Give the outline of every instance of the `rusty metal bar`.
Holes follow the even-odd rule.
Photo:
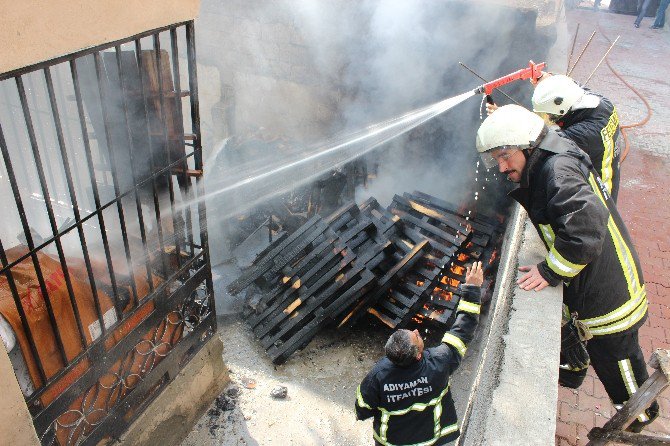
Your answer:
[[[79,222],[78,227],[85,221],[95,215],[97,216],[106,259],[107,266],[110,277],[110,282],[112,289],[114,302],[116,307],[116,301],[119,297],[118,288],[114,271],[108,239],[106,233],[106,227],[103,214],[104,209],[101,205],[100,200],[99,193],[96,181],[87,126],[86,121],[76,65],[76,60],[70,61],[70,67],[81,130],[84,149],[87,166],[89,170],[89,175],[96,211],[83,219]],[[106,332],[106,327],[102,323],[101,328],[103,336]],[[63,230],[61,234],[67,233]]]
[[[120,194],[119,185],[116,170],[116,165],[109,121],[109,112],[107,108],[107,97],[105,89],[105,83],[100,52],[95,52],[94,55],[95,68],[101,104],[105,134],[110,162],[110,166],[115,194],[117,198]],[[133,298],[137,304],[138,301],[137,290],[133,271],[123,206],[121,200],[117,200],[116,204],[126,258],[131,289]],[[118,320],[122,320],[122,309],[115,304]]]
[[[169,143],[166,110],[164,94],[162,70],[161,59],[160,34],[158,33],[153,35],[154,50],[160,107],[160,114],[165,145],[168,157],[168,164],[172,164],[172,159],[171,148]],[[176,215],[174,187],[171,172],[168,176],[168,187],[170,203],[171,215],[173,226],[173,241],[175,246],[177,266],[181,268],[181,250],[178,235],[178,229]]]
[[[185,203],[184,203],[186,226],[186,236],[190,249],[191,256],[195,255],[191,209],[191,203],[193,196],[191,189],[191,180],[187,175],[188,164],[185,162],[183,171],[181,177],[185,190]],[[181,83],[179,65],[179,57],[177,35],[177,31],[175,27],[170,30],[172,64],[175,93],[181,92]],[[181,124],[183,132],[183,126],[182,103],[180,94],[176,94],[174,99],[178,122]],[[185,138],[196,135],[184,135]]]
[[[45,79],[48,93],[61,156],[75,221],[79,221],[81,219],[74,185],[73,181],[60,118],[50,68],[47,66],[44,70]],[[87,272],[95,305],[98,318],[101,328],[104,326],[103,314],[100,305],[93,273],[84,232],[82,226],[78,226],[78,233],[82,248],[82,251]],[[75,300],[71,293],[71,300],[77,316],[77,320],[80,331],[82,335],[83,346],[87,345],[83,336],[84,331],[79,318]],[[57,246],[60,246],[60,241],[57,237]],[[66,283],[70,284],[67,278]],[[62,265],[64,269],[67,266]],[[70,292],[71,286],[68,289]]]
[[[139,229],[143,252],[145,257],[145,264],[148,284],[150,292],[154,292],[154,287],[146,236],[143,214],[138,189],[136,185],[138,179],[135,166],[134,149],[133,136],[130,127],[130,123],[128,117],[128,110],[126,100],[126,87],[124,82],[123,67],[121,61],[121,47],[116,45],[115,50],[116,61],[119,78],[119,84],[121,92],[122,104],[126,131],[128,138],[128,150],[131,168],[131,172],[133,180],[133,187],[135,199],[136,209],[138,216]],[[136,305],[139,305],[139,296],[136,296]]]
[[[156,172],[155,170],[153,146],[151,131],[151,123],[149,114],[148,97],[144,84],[141,39],[137,39],[135,42],[136,53],[138,65],[140,87],[143,99],[143,103],[145,115],[145,119],[147,124],[147,134],[150,166],[152,174],[151,178],[155,217],[156,215],[156,225],[160,251],[161,261],[163,269],[163,276],[167,278],[168,272],[168,267],[165,254],[165,249],[162,226],[161,219],[160,203],[158,195],[158,190],[156,182]],[[166,177],[169,179],[169,175]]]
[[[33,237],[30,231],[30,227],[19,188],[12,166],[12,162],[2,129],[0,129],[0,148],[9,180],[10,185],[14,194],[14,198],[21,222],[26,238],[26,243],[30,251],[34,248]],[[67,357],[61,336],[56,321],[44,278],[37,254],[33,253],[30,257],[32,258],[33,264],[42,295],[56,339],[56,343],[64,365],[68,363]],[[25,97],[25,93],[21,79],[17,77],[16,82],[19,89],[19,93],[24,95],[21,104],[26,108]],[[27,123],[30,117],[28,112],[25,117]],[[27,110],[23,110],[25,115]]]

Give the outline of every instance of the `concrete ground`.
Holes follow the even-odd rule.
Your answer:
[[[639,30],[633,27],[634,17],[582,9],[567,11],[566,18],[571,37],[579,23],[580,27],[575,53],[580,50],[594,29],[599,31],[572,76],[583,83],[609,46],[607,37],[612,40],[621,34],[620,40],[609,56],[612,66],[649,101],[652,111],[651,119],[643,126],[628,130],[630,151],[622,166],[622,176],[618,207],[628,227],[640,257],[650,303],[648,320],[640,331],[640,342],[647,358],[655,348],[670,348],[670,211],[670,139],[670,126],[670,84],[668,78],[670,71],[670,33],[667,22],[664,30],[650,30],[654,18],[645,18]],[[559,393],[556,444],[562,446],[587,444],[587,432],[594,426],[601,426],[610,418],[614,411],[601,384],[591,369],[584,383],[578,391],[560,388]],[[622,125],[633,124],[643,120],[647,113],[643,102],[608,69],[604,62],[587,86],[608,97],[617,107]],[[661,407],[661,417],[643,432],[650,434],[670,435],[670,392],[666,391],[659,399]]]

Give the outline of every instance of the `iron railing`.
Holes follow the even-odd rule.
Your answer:
[[[42,444],[96,444],[105,438],[117,438],[217,329],[207,240],[193,21],[175,24],[0,75],[0,197],[4,206],[0,242],[0,313],[14,340],[10,355]]]

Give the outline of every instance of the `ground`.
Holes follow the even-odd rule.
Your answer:
[[[641,345],[647,359],[655,348],[668,348],[670,336],[670,220],[670,146],[668,122],[670,118],[670,87],[667,75],[670,71],[670,32],[667,24],[665,30],[649,30],[654,18],[646,18],[638,30],[632,26],[635,17],[581,9],[567,11],[568,28],[572,37],[578,23],[580,27],[575,54],[581,49],[593,30],[597,30],[596,36],[572,76],[584,82],[609,46],[608,39],[613,40],[620,34],[620,40],[609,56],[610,63],[650,104],[652,111],[651,119],[644,126],[629,129],[630,151],[622,166],[622,176],[618,207],[629,230],[640,258],[650,304],[648,320],[639,332]],[[594,426],[601,426],[610,418],[614,411],[600,382],[592,369],[579,390],[559,388],[559,393],[556,444],[562,446],[587,444],[587,432]],[[587,86],[612,100],[618,110],[622,126],[642,121],[647,113],[643,102],[603,63]],[[670,392],[666,391],[659,399],[661,407],[661,417],[643,432],[650,434],[670,435]]]

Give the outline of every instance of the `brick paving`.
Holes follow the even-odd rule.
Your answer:
[[[573,73],[573,77],[583,83],[609,46],[606,36],[612,40],[618,35],[622,36],[608,58],[615,69],[649,101],[653,114],[647,125],[629,130],[630,152],[622,167],[622,179],[618,205],[640,257],[650,303],[648,320],[640,331],[640,341],[647,360],[654,348],[670,348],[670,141],[670,83],[667,76],[670,71],[670,30],[649,30],[654,18],[646,18],[638,30],[633,27],[634,16],[614,14],[603,11],[596,13],[586,9],[567,11],[566,17],[571,38],[578,23],[581,27],[573,60],[593,30],[599,30],[582,60]],[[584,384],[577,390],[559,388],[556,436],[556,444],[562,446],[584,445],[588,442],[587,433],[593,426],[601,426],[613,415],[614,410],[600,382],[591,368]],[[647,113],[643,102],[611,72],[604,62],[587,86],[611,99],[619,111],[620,121],[624,125],[641,121]],[[659,399],[662,416],[643,432],[650,434],[670,435],[670,391],[666,391]]]

